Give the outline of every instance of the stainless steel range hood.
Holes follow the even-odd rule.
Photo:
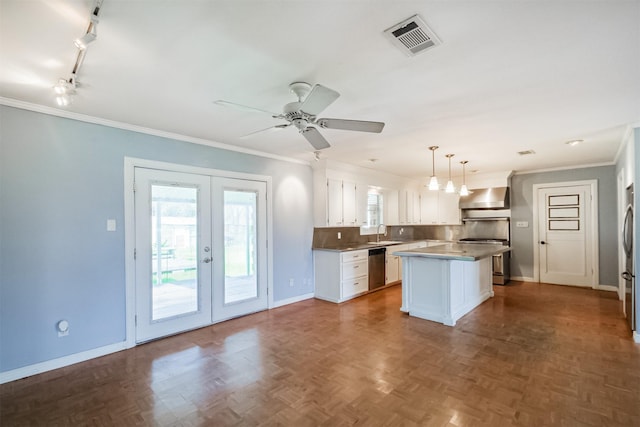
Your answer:
[[[459,208],[465,210],[492,209],[494,210],[503,209],[509,209],[510,205],[509,196],[509,187],[492,187],[494,188],[474,189],[470,195],[462,197],[460,197]]]

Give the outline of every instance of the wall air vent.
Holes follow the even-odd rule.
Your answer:
[[[415,15],[410,18],[387,29],[383,32],[391,41],[398,48],[404,53],[409,56],[413,56],[430,48],[442,43],[432,30],[426,24],[419,15]]]

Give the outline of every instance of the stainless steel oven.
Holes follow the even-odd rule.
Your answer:
[[[493,284],[504,285],[510,281],[510,252],[505,252],[497,255],[493,255],[492,262]],[[467,238],[458,240],[461,243],[473,243],[484,244],[509,245],[509,241],[505,239],[477,238]]]

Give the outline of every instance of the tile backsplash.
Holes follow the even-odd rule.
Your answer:
[[[454,241],[459,239],[465,237],[464,225],[409,225],[407,226],[387,226],[386,236],[381,236],[379,240],[394,240],[403,241],[426,240],[445,240]],[[323,227],[314,229],[313,244],[313,248],[329,248],[342,246],[346,246],[357,243],[364,243],[376,240],[376,234],[370,235],[360,235],[360,229],[356,227]],[[341,238],[338,239],[339,232]]]

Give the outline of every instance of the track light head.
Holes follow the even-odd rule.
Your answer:
[[[83,50],[85,50],[90,43],[91,43],[96,40],[97,34],[96,36],[95,31],[93,32],[89,32],[87,33],[83,36],[74,40],[74,43],[78,49]]]

